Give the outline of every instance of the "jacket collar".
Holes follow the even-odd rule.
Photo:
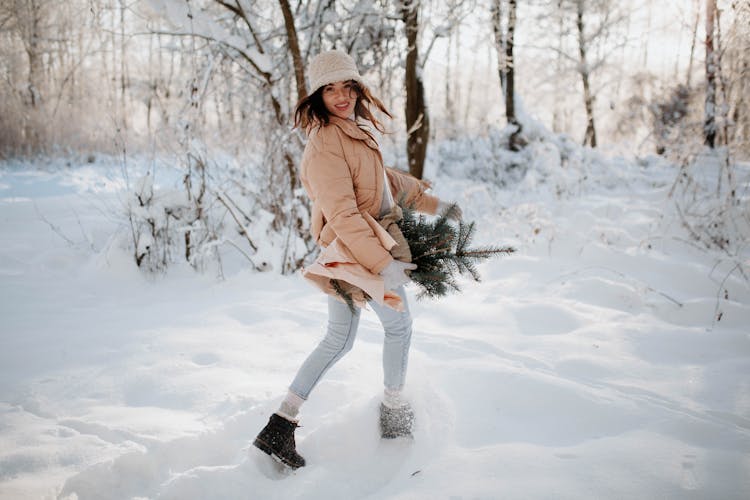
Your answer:
[[[347,119],[343,119],[334,115],[329,116],[330,123],[336,126],[348,136],[356,140],[363,140],[370,148],[377,149],[377,143],[363,130],[359,127],[355,121]]]

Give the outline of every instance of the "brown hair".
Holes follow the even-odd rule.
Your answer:
[[[295,119],[294,128],[300,126],[306,129],[323,126],[328,124],[330,120],[329,113],[325,106],[322,96],[324,85],[310,95],[300,100],[296,107],[294,115]],[[379,110],[392,119],[392,116],[390,113],[379,99],[373,96],[367,87],[354,80],[348,81],[352,85],[352,89],[357,95],[357,100],[355,105],[354,112],[356,118],[363,118],[371,122],[376,129],[382,133],[385,133],[385,129],[381,123],[372,113],[369,108],[370,103]]]

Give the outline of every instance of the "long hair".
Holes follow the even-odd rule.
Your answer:
[[[330,115],[324,104],[322,96],[324,85],[310,95],[300,100],[295,109],[295,119],[294,128],[300,126],[305,129],[324,126],[330,122]],[[391,114],[380,100],[372,95],[367,87],[354,80],[350,80],[351,88],[357,94],[357,98],[354,109],[355,118],[362,118],[370,122],[380,133],[385,133],[385,128],[369,109],[371,104],[392,119]]]

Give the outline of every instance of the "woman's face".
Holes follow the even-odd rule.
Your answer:
[[[352,81],[340,81],[323,86],[322,97],[325,106],[328,112],[342,119],[346,119],[352,115],[357,99],[357,95]]]

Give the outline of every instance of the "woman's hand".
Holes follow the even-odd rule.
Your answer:
[[[454,207],[448,215],[448,218],[454,220],[458,222],[462,219],[462,211],[459,205],[452,202],[448,202],[441,200],[438,204],[437,211],[438,209],[438,214],[443,214],[452,206]]]
[[[399,261],[394,259],[379,273],[381,277],[383,277],[385,290],[394,290],[400,286],[409,282],[410,278],[405,273],[406,270],[413,270],[417,268],[416,264]]]

